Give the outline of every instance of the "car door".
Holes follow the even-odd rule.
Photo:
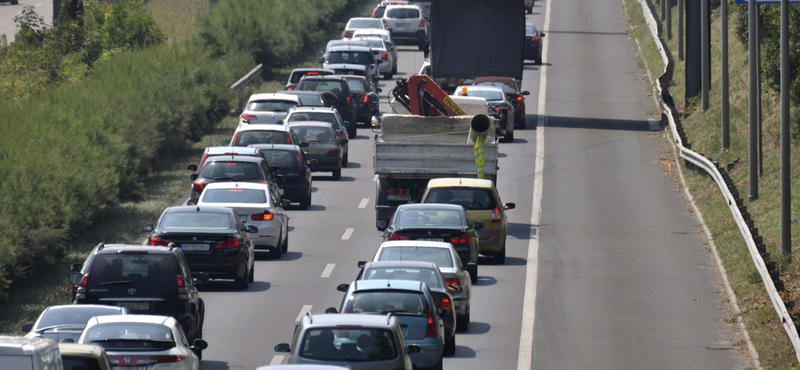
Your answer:
[[[260,170],[262,173],[262,178],[266,181],[271,193],[274,197],[278,199],[282,199],[283,190],[278,187],[276,179],[272,176],[272,172],[269,168],[268,163],[265,159],[264,161],[260,161],[259,166]]]

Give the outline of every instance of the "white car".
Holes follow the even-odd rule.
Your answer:
[[[344,28],[340,28],[339,30],[342,31],[342,39],[348,39],[352,37],[354,29],[371,28],[384,29],[387,27],[383,24],[380,19],[368,17],[353,17],[355,18],[350,18]]]
[[[391,79],[397,70],[397,62],[394,57],[394,55],[383,39],[378,36],[354,36],[351,40],[361,40],[367,42],[377,61],[379,59],[383,61],[378,67],[379,71],[385,79]]]
[[[275,93],[260,93],[258,94],[252,94],[249,99],[240,116],[240,124],[273,123],[283,119],[287,111],[292,107],[302,105],[299,97],[295,95]]]
[[[224,141],[222,145],[228,145],[232,147],[245,147],[254,144],[290,144],[301,145],[298,139],[292,131],[283,125],[282,121],[271,124],[260,124],[242,125],[238,126],[234,132],[230,141]],[[242,149],[236,148],[237,151],[245,151]],[[223,156],[230,152],[222,152]]]
[[[418,50],[422,51],[426,49],[428,45],[428,36],[429,32],[428,23],[423,14],[423,10],[417,5],[388,5],[381,19],[387,29],[391,30],[393,39],[398,43],[414,45],[418,45]]]
[[[291,206],[288,200],[277,200],[270,193],[267,186],[257,183],[235,182],[215,182],[207,185],[197,202],[197,206],[219,206],[233,209],[245,226],[252,225],[258,228],[258,233],[252,233],[251,237],[256,250],[269,250],[274,257],[278,258],[288,250],[288,230],[289,218],[283,207]]]
[[[353,39],[358,39],[368,37],[379,37],[384,40],[385,43],[394,57],[392,73],[397,73],[397,69],[398,55],[396,48],[395,43],[391,35],[391,31],[387,30],[375,29],[356,29],[353,34]]]
[[[498,137],[502,137],[502,142],[513,142],[514,134],[513,132],[515,119],[514,108],[502,88],[496,86],[480,85],[466,85],[456,87],[453,96],[465,96],[485,98],[494,117],[498,119],[498,123],[496,127],[496,132]]]
[[[176,319],[170,316],[148,315],[110,315],[90,318],[78,341],[79,344],[97,344],[104,348],[114,369],[154,370],[159,369],[192,370],[200,370],[200,358],[198,354],[207,347],[207,342],[199,338],[192,343],[188,343],[186,338]]]

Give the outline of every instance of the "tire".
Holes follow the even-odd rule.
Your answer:
[[[526,129],[526,117],[523,116],[523,117],[520,123],[519,124],[519,129],[524,130]]]
[[[202,350],[192,349],[193,352],[197,355],[198,359],[198,360],[202,360]],[[198,330],[196,337],[197,338],[202,338],[202,330]]]
[[[236,277],[234,280],[234,285],[235,289],[240,290],[247,290],[249,287],[250,280],[249,279],[249,272],[248,272],[242,277]]]
[[[454,334],[449,340],[445,340],[444,348],[443,353],[444,356],[452,356],[455,354],[456,350],[456,335]]]
[[[471,272],[470,275],[470,279],[472,284],[476,284],[478,280],[478,277],[477,272],[473,274]]]
[[[467,310],[467,314],[462,317],[457,317],[456,331],[459,332],[463,332],[468,330],[469,328],[470,316],[470,310],[468,306]]]
[[[302,210],[306,210],[309,208],[311,201],[311,193],[309,192],[308,196],[300,201],[299,204],[299,208]]]
[[[506,248],[505,244],[504,244],[501,251],[496,253],[493,258],[493,261],[495,265],[503,265],[505,262],[506,252]]]
[[[342,166],[345,167],[348,165],[349,161],[349,150],[348,153],[344,154],[342,162]]]
[[[333,171],[333,179],[336,180],[340,180],[341,176],[341,168],[337,169],[338,170]]]
[[[541,65],[542,63],[541,57],[540,57],[536,59],[535,58],[534,63],[536,65]]]
[[[282,245],[280,244],[273,249],[271,249],[270,253],[274,260],[275,259],[280,259],[282,255],[283,251]]]
[[[395,64],[392,68],[390,76],[392,76],[392,75],[397,73],[398,72],[397,67]]]
[[[437,364],[430,368],[430,370],[442,370],[443,368],[443,359],[440,357],[437,363]]]
[[[250,269],[250,272],[248,277],[248,281],[249,283],[253,283],[254,281],[254,273],[255,265],[252,266],[254,267]]]
[[[357,120],[353,120],[350,127],[348,129],[348,135],[350,140],[354,139],[357,135],[357,127],[358,123]]]

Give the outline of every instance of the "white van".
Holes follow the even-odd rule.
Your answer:
[[[0,369],[29,370],[64,370],[64,368],[58,345],[54,340],[39,337],[33,338],[27,338],[23,336],[0,336]]]

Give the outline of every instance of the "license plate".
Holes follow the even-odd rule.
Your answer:
[[[403,22],[400,22],[396,23],[397,28],[406,28],[411,26],[413,24],[411,23]]]
[[[210,248],[208,244],[182,244],[180,249],[187,251],[208,251]]]
[[[455,248],[458,253],[466,253],[470,251],[470,248],[467,246],[459,246]]]
[[[131,311],[145,311],[149,310],[149,302],[119,302],[119,306],[127,309]]]
[[[409,194],[407,195],[387,195],[387,200],[394,201],[410,201],[411,199],[411,195]]]
[[[438,242],[442,242],[445,240],[442,238],[418,238],[418,240],[423,241],[431,241]]]

